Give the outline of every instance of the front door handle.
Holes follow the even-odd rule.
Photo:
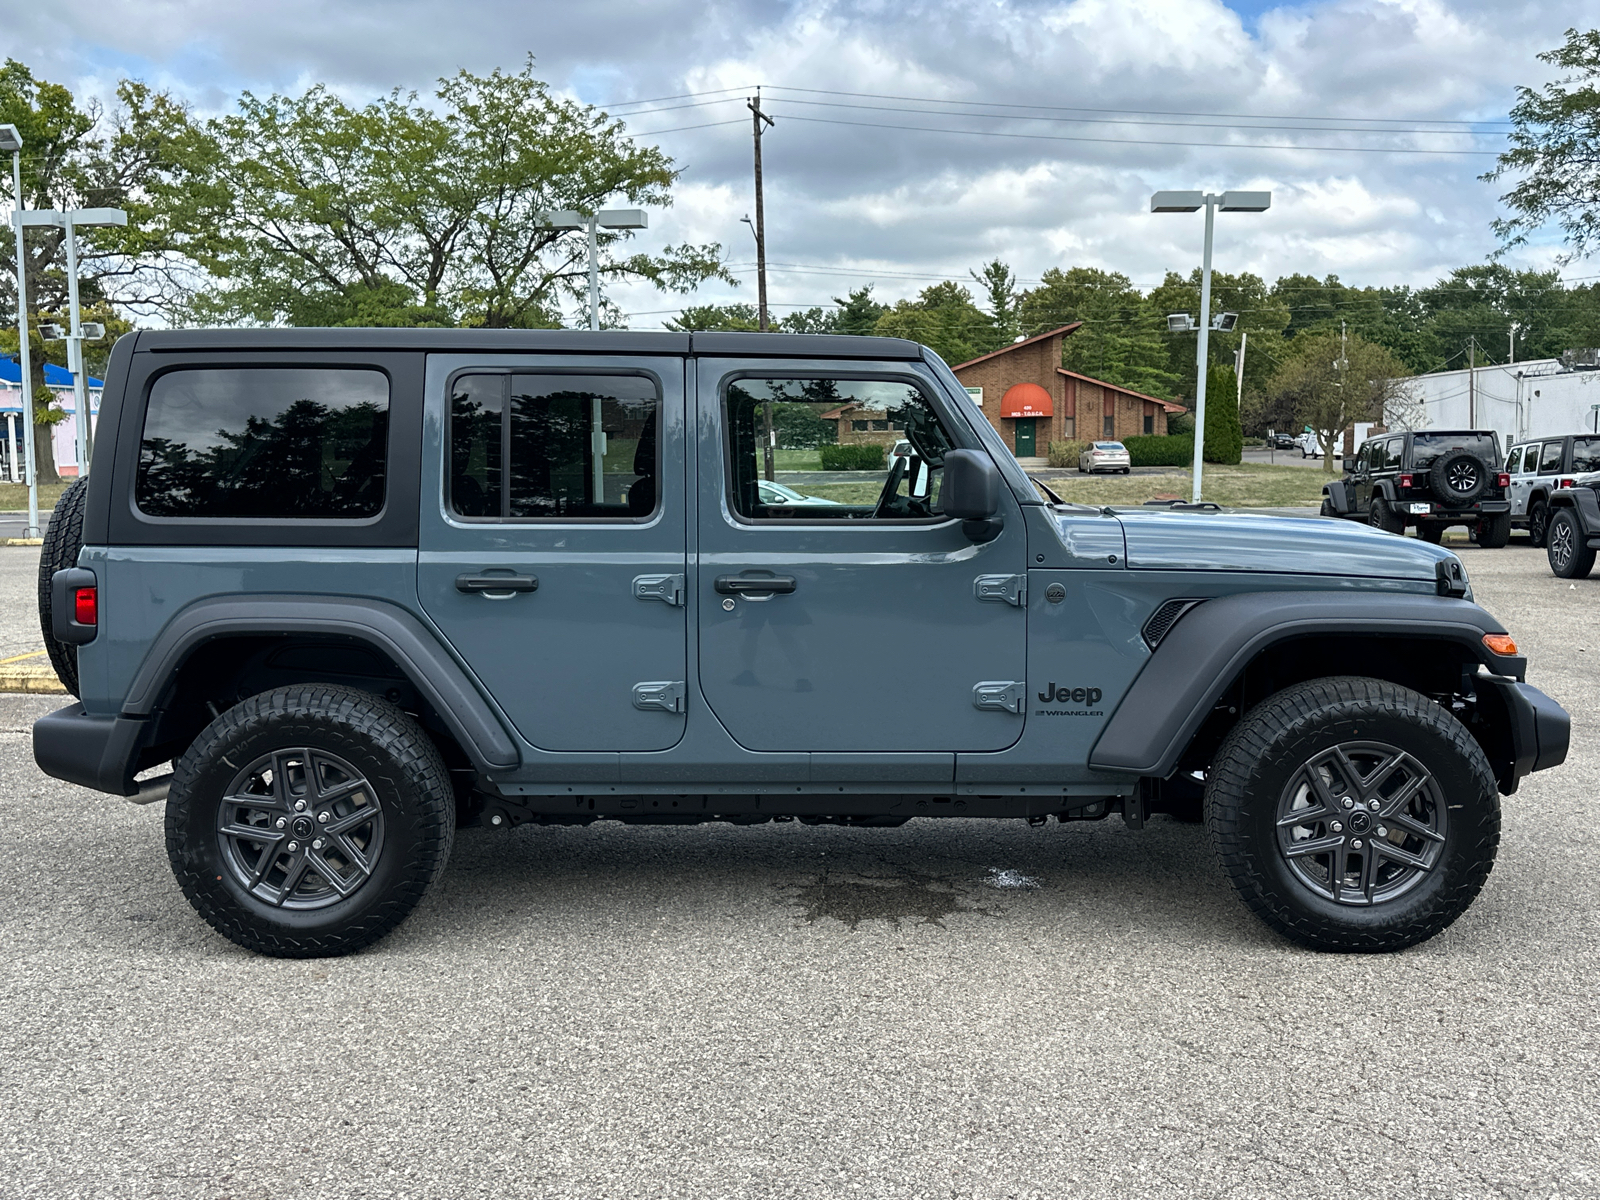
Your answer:
[[[458,575],[455,581],[456,590],[465,594],[478,593],[490,598],[506,598],[514,594],[537,591],[538,579],[531,575],[495,575],[469,572]]]
[[[781,594],[791,594],[796,591],[797,581],[793,576],[755,576],[725,575],[715,578],[714,589],[718,594],[730,596],[767,596]]]

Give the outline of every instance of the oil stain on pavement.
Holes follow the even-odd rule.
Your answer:
[[[936,876],[907,873],[891,878],[850,877],[840,878],[826,874],[798,888],[795,899],[802,909],[801,916],[808,925],[826,917],[838,921],[854,932],[863,921],[885,920],[898,930],[903,921],[944,927],[944,918],[956,914],[1001,915],[999,911],[976,903]]]

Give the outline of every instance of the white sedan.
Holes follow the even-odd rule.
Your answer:
[[[1129,452],[1122,443],[1114,441],[1098,441],[1089,444],[1080,454],[1078,468],[1080,472],[1114,471],[1126,474],[1131,473],[1131,460]]]
[[[760,503],[765,506],[778,507],[830,506],[839,506],[839,501],[806,495],[784,485],[771,481],[759,480]]]

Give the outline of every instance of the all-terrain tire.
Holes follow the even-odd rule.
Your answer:
[[[1386,499],[1374,494],[1369,501],[1368,522],[1371,527],[1402,536],[1405,529],[1405,519],[1403,515],[1396,512]]]
[[[1430,544],[1438,545],[1442,543],[1442,538],[1447,526],[1440,522],[1435,521],[1431,522],[1419,522],[1417,529],[1417,536]]]
[[[1325,951],[1376,952],[1400,950],[1430,938],[1454,922],[1476,897],[1492,869],[1500,831],[1499,797],[1491,768],[1478,742],[1454,716],[1425,696],[1396,684],[1363,677],[1327,677],[1288,687],[1254,706],[1221,744],[1207,777],[1206,818],[1221,865],[1243,902],[1272,928],[1305,946]],[[1410,816],[1404,829],[1395,816],[1373,811],[1362,820],[1368,839],[1385,819],[1400,838],[1388,846],[1427,846],[1433,864],[1386,900],[1375,887],[1364,903],[1345,894],[1345,868],[1327,874],[1340,882],[1322,892],[1313,888],[1291,863],[1312,861],[1310,855],[1292,860],[1285,848],[1300,831],[1279,832],[1286,804],[1296,804],[1294,787],[1312,764],[1352,747],[1385,745],[1430,775],[1432,783],[1411,795],[1430,795],[1436,841],[1428,843],[1406,831],[1424,823]],[[1355,828],[1334,830],[1330,820],[1321,836],[1344,840],[1344,864],[1356,863],[1359,852],[1349,851]],[[1330,812],[1362,811],[1359,796],[1353,809],[1341,809],[1343,793],[1331,775],[1326,782]],[[1390,859],[1373,855],[1375,877]]]
[[[1451,504],[1467,504],[1477,499],[1486,492],[1494,472],[1478,456],[1467,450],[1459,450],[1442,454],[1428,471],[1428,480],[1434,495]]]
[[[1482,549],[1504,548],[1509,542],[1511,530],[1511,519],[1509,513],[1500,513],[1481,518],[1477,523],[1476,534],[1477,543]]]
[[[1335,518],[1340,515],[1334,505],[1330,497],[1325,495],[1322,499],[1319,511],[1319,515],[1323,517]]]
[[[38,580],[38,606],[44,644],[53,668],[66,691],[74,696],[79,695],[80,684],[77,660],[77,647],[59,642],[53,635],[51,583],[54,572],[76,566],[83,542],[82,531],[89,479],[83,478],[70,485],[59,498],[44,535],[41,550]]]
[[[1549,524],[1546,544],[1547,558],[1552,572],[1558,577],[1566,579],[1580,579],[1588,577],[1595,563],[1596,551],[1586,546],[1586,539],[1574,509],[1564,507],[1556,510]]]
[[[166,808],[166,842],[175,877],[195,910],[217,931],[243,948],[275,957],[324,957],[356,952],[384,937],[413,911],[445,867],[454,837],[455,806],[447,768],[435,745],[412,719],[388,701],[353,688],[304,683],[256,695],[216,716],[178,761]],[[362,825],[367,840],[349,855],[350,875],[361,877],[346,893],[318,874],[306,841],[361,817],[340,815],[341,802],[347,815],[352,806],[371,805],[382,825]],[[278,778],[255,792],[264,806],[283,800],[281,808],[258,815],[233,799],[250,791],[249,764],[269,761]],[[324,802],[354,773],[365,787],[340,801]],[[244,820],[262,831],[259,842],[244,842],[234,833]],[[331,838],[316,842],[323,864],[340,851]],[[324,805],[335,810],[331,822],[316,825]],[[343,766],[330,769],[333,784],[320,772],[323,761]],[[276,814],[281,813],[288,827],[275,834]],[[365,875],[360,872],[361,853],[370,854]],[[296,833],[296,822],[308,825],[309,835]]]

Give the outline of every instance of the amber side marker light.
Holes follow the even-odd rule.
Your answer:
[[[1492,633],[1483,635],[1482,642],[1493,653],[1503,656],[1514,656],[1518,654],[1518,648],[1513,638],[1507,634],[1496,634]]]

